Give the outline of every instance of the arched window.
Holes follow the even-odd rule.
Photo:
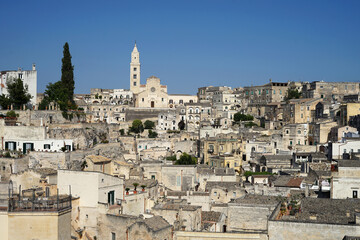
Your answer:
[[[193,109],[191,108],[189,108],[189,113],[192,114],[193,113]]]
[[[173,104],[173,100],[171,98],[169,101],[169,104]]]

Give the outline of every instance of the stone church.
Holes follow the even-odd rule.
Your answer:
[[[130,73],[130,91],[133,92],[135,100],[135,107],[144,108],[168,108],[168,99],[167,86],[160,83],[160,79],[154,76],[148,77],[145,84],[141,84],[140,78],[141,68],[140,60],[139,56],[139,52],[135,43],[134,48],[131,54]]]

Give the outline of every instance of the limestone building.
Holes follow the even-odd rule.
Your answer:
[[[32,99],[31,97],[30,101],[32,105],[36,105],[37,97],[37,73],[36,68],[34,63],[32,66],[32,70],[22,70],[20,67],[18,70],[0,71],[0,95],[3,94],[8,94],[7,87],[6,85],[9,80],[20,78],[23,82],[23,84],[28,86],[28,91],[30,95],[31,93]]]

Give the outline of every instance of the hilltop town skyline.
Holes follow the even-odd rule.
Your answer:
[[[219,85],[235,87],[266,84],[270,78],[277,82],[296,81],[343,81],[350,82],[359,81],[360,69],[359,62],[360,50],[358,45],[360,34],[355,30],[360,22],[360,18],[357,13],[360,4],[356,1],[347,1],[344,5],[337,1],[297,2],[279,1],[229,2],[220,5],[213,1],[177,4],[165,2],[154,4],[142,1],[137,4],[111,2],[106,6],[88,2],[84,5],[80,2],[70,4],[31,3],[20,0],[21,4],[8,2],[2,5],[4,12],[0,17],[0,26],[13,41],[8,41],[8,37],[3,37],[0,41],[2,56],[0,60],[1,69],[15,70],[19,67],[29,69],[34,62],[39,70],[38,83],[38,92],[42,93],[48,83],[59,81],[60,75],[62,45],[68,41],[73,58],[75,81],[75,93],[89,93],[91,88],[102,88],[107,89],[128,88],[130,53],[136,39],[142,59],[142,82],[152,75],[159,77],[169,88],[170,93],[195,94],[194,88],[212,85]],[[19,13],[15,19],[11,15],[15,10]]]

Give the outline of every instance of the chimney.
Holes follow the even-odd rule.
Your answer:
[[[36,70],[36,66],[34,62],[32,65],[32,71],[35,71]]]
[[[355,217],[355,223],[356,225],[360,225],[360,210],[359,209],[355,209],[354,215]]]
[[[305,191],[305,197],[309,197],[310,193],[309,195],[309,185],[306,184]]]

